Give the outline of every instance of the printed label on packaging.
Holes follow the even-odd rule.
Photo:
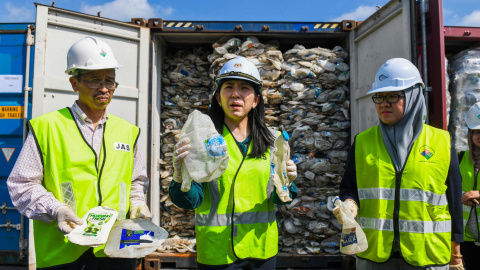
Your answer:
[[[221,146],[225,145],[225,141],[223,137],[220,135],[213,137],[209,138],[204,141],[208,154],[212,157],[218,157],[223,156],[226,154],[223,147]]]
[[[84,230],[84,234],[82,235],[88,236],[92,236],[96,237],[101,230],[103,226],[104,225],[110,220],[113,215],[114,214],[100,214],[90,213],[87,218],[87,226]]]
[[[341,247],[345,247],[350,245],[358,243],[357,242],[357,238],[355,228],[352,228],[352,232],[347,234],[342,234],[340,243]]]
[[[122,233],[120,241],[120,249],[122,249],[132,245],[139,245],[142,243],[152,243],[154,239],[154,232],[152,231],[141,230],[135,231],[124,229],[122,229]]]

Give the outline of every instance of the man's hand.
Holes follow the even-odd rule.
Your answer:
[[[287,175],[290,182],[293,182],[294,178],[295,180],[297,176],[297,168],[293,160],[288,160],[286,163],[286,165]]]
[[[190,148],[190,139],[188,138],[184,138],[175,145],[174,155],[173,159],[174,171],[173,180],[178,183],[182,183],[181,166],[183,159],[187,156],[189,152],[188,151]]]
[[[55,216],[56,221],[57,219],[58,230],[64,234],[67,234],[71,232],[76,226],[77,225],[81,225],[85,222],[78,217],[76,215],[68,206],[62,206],[57,209]]]
[[[349,208],[352,213],[354,218],[357,216],[358,212],[358,207],[356,203],[351,199],[347,199],[344,201],[348,204]],[[340,207],[338,206],[336,206],[332,211],[335,216],[340,224],[343,224],[343,220],[340,213]]]
[[[146,218],[151,218],[151,214],[147,205],[144,205],[146,204],[134,207],[133,206],[130,210],[130,218],[132,219],[139,218],[143,218],[148,219]]]
[[[470,206],[473,206],[479,204],[480,195],[480,191],[475,190],[469,191],[462,195],[462,204]]]

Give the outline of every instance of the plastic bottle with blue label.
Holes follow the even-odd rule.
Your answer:
[[[365,251],[368,247],[368,243],[365,234],[358,223],[356,221],[347,203],[340,200],[338,196],[333,199],[333,203],[335,206],[340,208],[340,214],[343,221],[343,224],[340,242],[340,252],[344,254],[348,254],[350,255]]]

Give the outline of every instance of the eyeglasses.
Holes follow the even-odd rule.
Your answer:
[[[385,100],[389,103],[395,103],[399,101],[401,97],[405,97],[405,95],[394,94],[391,94],[387,95],[376,95],[372,96],[372,99],[375,104],[381,104]]]
[[[106,82],[94,80],[85,80],[77,77],[78,80],[87,82],[88,87],[92,88],[93,89],[97,89],[101,87],[101,85],[104,85],[106,89],[112,90],[117,88],[119,84],[117,82],[113,81],[106,81]]]

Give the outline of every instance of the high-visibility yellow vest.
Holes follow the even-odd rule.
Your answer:
[[[204,185],[204,199],[202,203],[196,210],[195,224],[197,251],[197,259],[199,263],[210,265],[222,265],[232,263],[238,259],[254,258],[259,259],[265,259],[275,256],[278,252],[278,231],[275,216],[275,207],[272,199],[273,181],[270,177],[270,150],[260,159],[244,158],[231,133],[224,126],[223,133],[230,157],[227,169],[221,177]],[[248,150],[249,154],[252,148],[252,141]]]
[[[140,132],[139,128],[122,119],[110,114],[105,126],[102,147],[98,159],[92,147],[88,145],[78,127],[70,110],[66,108],[54,112],[48,113],[31,120],[29,124],[41,154],[44,171],[43,185],[47,191],[51,192],[61,203],[66,204],[81,218],[90,209],[99,205],[111,207],[119,212],[119,219],[125,219],[129,209],[130,203],[129,199],[133,169],[134,151],[135,145]],[[39,221],[34,221],[34,232],[36,259],[37,266],[41,268],[73,262],[81,256],[89,247],[77,245],[69,242],[58,229],[56,222],[46,223]],[[107,256],[103,253],[104,246],[94,248],[94,252],[97,257]]]
[[[464,152],[463,156],[460,162],[460,170],[462,177],[462,194],[469,191],[472,191],[474,186],[474,165],[470,158],[469,150]],[[470,216],[470,213],[473,206],[469,206],[462,204],[463,214],[463,221],[464,229],[465,231],[465,226]],[[472,238],[468,237],[464,230],[464,241],[477,241],[477,239]],[[478,222],[480,215],[480,205],[476,205],[477,221]],[[478,180],[478,174],[477,177],[477,191],[480,187],[480,183]],[[479,229],[480,231],[480,224]]]
[[[449,133],[424,124],[422,133],[413,145],[402,173],[396,171],[388,152],[384,145],[379,127],[375,126],[357,136],[355,146],[355,158],[358,193],[360,201],[360,207],[357,220],[367,236],[368,249],[356,256],[380,263],[387,261],[391,254],[394,240],[398,240],[401,253],[407,263],[415,266],[442,265],[448,264],[450,259],[451,231],[451,219],[445,192],[447,188],[446,183],[450,162],[451,148]]]

